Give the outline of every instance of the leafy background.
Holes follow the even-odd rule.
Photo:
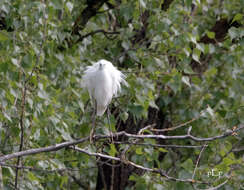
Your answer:
[[[135,1],[121,0],[84,1],[72,0],[35,1],[31,0],[1,0],[0,5],[0,139],[0,154],[5,155],[34,148],[44,147],[89,136],[92,122],[92,109],[87,91],[82,88],[82,74],[86,66],[102,58],[109,60],[127,76],[128,87],[124,87],[121,95],[113,100],[111,107],[111,124],[114,132],[125,130],[131,133],[137,133],[141,128],[156,123],[156,129],[165,129],[192,121],[176,130],[156,134],[175,135],[187,134],[188,127],[192,125],[192,135],[202,138],[216,136],[243,125],[244,87],[244,38],[243,21],[244,1],[218,0],[166,0],[162,1],[144,0]],[[1,185],[3,189],[14,189],[17,175],[17,189],[101,189],[105,186],[101,179],[101,171],[105,176],[105,183],[109,186],[119,187],[123,189],[205,189],[211,186],[217,186],[228,180],[220,189],[240,189],[244,184],[243,129],[235,135],[222,139],[207,142],[207,147],[203,152],[194,179],[211,183],[193,185],[187,182],[177,182],[162,177],[158,174],[126,168],[126,176],[121,167],[115,167],[116,179],[111,186],[111,165],[119,164],[111,161],[109,165],[101,164],[103,160],[80,153],[68,148],[56,151],[32,155],[8,161],[2,165]],[[118,156],[127,148],[127,159],[148,168],[161,168],[177,179],[191,179],[201,148],[157,148],[149,146],[118,144],[109,145],[108,141],[102,140],[92,145],[87,141],[78,146],[93,152],[102,152],[111,156]],[[155,144],[178,145],[201,145],[205,144],[186,139],[167,140],[163,141],[146,139],[141,142]],[[96,134],[109,134],[107,118],[104,116],[98,119]],[[222,172],[221,176],[208,176],[208,172],[213,169],[217,172]],[[125,176],[123,184],[118,175]],[[147,129],[146,134],[155,134]],[[20,169],[15,168],[19,165]]]

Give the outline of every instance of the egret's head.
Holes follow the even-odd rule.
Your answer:
[[[111,63],[103,59],[98,61],[99,70],[102,70],[107,67],[105,66],[110,64]]]
[[[99,70],[103,70],[105,66],[105,63],[99,62]]]

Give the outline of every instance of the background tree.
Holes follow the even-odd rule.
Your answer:
[[[243,19],[244,1],[218,0],[166,0],[162,1],[144,0],[135,1],[123,0],[56,0],[52,1],[38,0],[1,0],[0,7],[0,189],[98,189],[244,189],[244,143],[243,138],[244,74],[244,40]],[[99,118],[93,144],[89,144],[89,134],[92,124],[92,107],[89,102],[89,95],[82,87],[82,74],[86,66],[102,58],[109,60],[127,75],[127,81],[131,87],[125,88],[121,96],[114,99],[111,108],[111,126],[113,130],[114,143],[111,143],[108,122],[105,117]]]

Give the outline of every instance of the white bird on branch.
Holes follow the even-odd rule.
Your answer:
[[[83,79],[84,83],[84,85],[88,90],[91,99],[95,105],[93,106],[95,107],[94,116],[94,118],[96,114],[98,116],[102,116],[108,107],[113,97],[113,96],[117,96],[118,92],[122,91],[121,90],[121,83],[127,86],[128,86],[127,82],[125,80],[125,75],[121,72],[115,67],[114,67],[112,63],[106,60],[102,59],[95,63],[91,66],[88,66],[84,73]],[[93,131],[95,127],[95,118],[94,119],[93,117],[94,124],[90,135],[90,139],[91,139],[93,135]]]

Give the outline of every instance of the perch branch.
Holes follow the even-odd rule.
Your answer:
[[[239,131],[244,128],[244,125],[232,131],[228,131],[221,135],[206,138],[202,138],[193,136],[190,134],[178,136],[174,136],[154,135],[137,135],[126,133],[125,131],[114,133],[113,132],[113,137],[124,136],[131,138],[140,139],[166,139],[170,140],[175,139],[190,139],[194,141],[200,142],[211,141],[218,139],[221,139],[230,136],[235,132],[235,133]],[[24,156],[36,154],[44,152],[50,152],[55,151],[74,145],[88,141],[89,141],[89,137],[85,137],[75,141],[68,142],[64,142],[62,143],[49,146],[48,147],[31,149],[10,154],[5,155],[0,157],[0,163],[5,161],[11,159],[15,158],[19,156]],[[111,138],[111,135],[95,135],[94,137],[94,141],[96,141],[100,139],[104,139]]]

